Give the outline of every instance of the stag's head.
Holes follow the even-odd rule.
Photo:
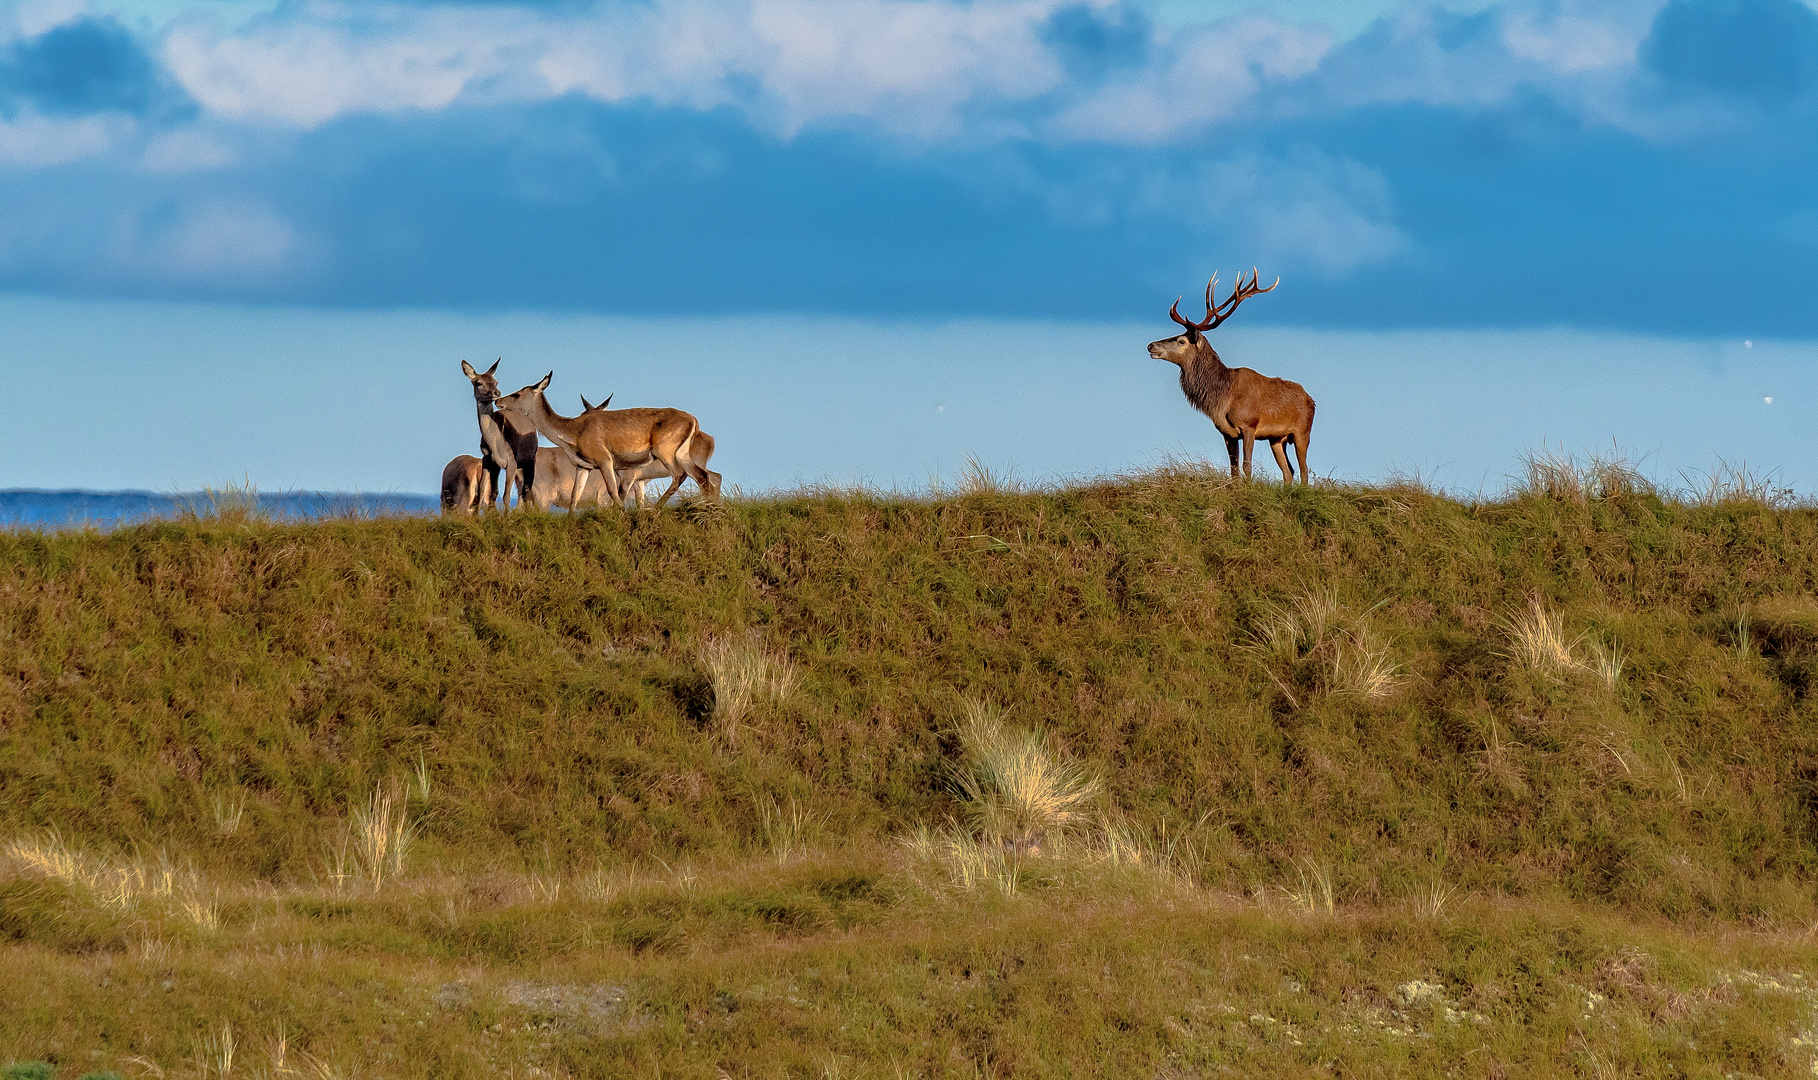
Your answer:
[[[494,374],[502,359],[501,358],[483,372],[477,370],[465,360],[461,361],[462,370],[472,383],[476,401],[482,404],[490,404],[498,396],[499,390],[497,381]]]
[[[494,398],[493,403],[505,413],[519,415],[533,420],[535,407],[552,380],[553,372],[549,372],[541,381],[525,386],[510,394]]]
[[[1279,283],[1279,278],[1267,288],[1258,288],[1258,273],[1253,266],[1249,282],[1244,281],[1242,273],[1231,294],[1224,302],[1214,302],[1214,290],[1217,277],[1216,272],[1209,281],[1206,291],[1206,316],[1200,322],[1191,322],[1178,313],[1179,297],[1170,310],[1170,317],[1185,329],[1181,335],[1151,342],[1147,349],[1152,357],[1183,365],[1210,348],[1204,337],[1205,332],[1215,328],[1228,318],[1246,298],[1273,290]]]

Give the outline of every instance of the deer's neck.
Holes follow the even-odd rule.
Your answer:
[[[544,397],[539,394],[532,402],[528,417],[537,431],[558,445],[573,446],[577,444],[582,426],[582,418],[562,417],[551,408]]]
[[[1209,344],[1202,344],[1196,355],[1181,365],[1181,385],[1188,398],[1201,410],[1209,410],[1228,393],[1231,371]]]

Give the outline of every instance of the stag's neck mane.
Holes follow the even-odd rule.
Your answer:
[[[1209,343],[1202,337],[1195,355],[1181,366],[1180,383],[1189,400],[1203,410],[1208,410],[1226,394],[1232,373]]]

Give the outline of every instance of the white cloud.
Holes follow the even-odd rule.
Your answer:
[[[858,119],[886,133],[922,139],[1044,130],[1070,138],[1150,141],[1227,117],[1261,82],[1305,74],[1332,43],[1329,34],[1252,16],[1188,30],[1157,46],[1163,62],[1101,92],[1075,84],[1043,33],[1049,17],[1072,0],[840,0],[653,0],[557,14],[478,6],[428,8],[313,5],[284,11],[229,34],[202,20],[179,24],[165,38],[162,56],[183,86],[212,113],[228,118],[313,127],[350,113],[440,109],[458,101],[534,100],[576,92],[607,103],[641,100],[696,109],[737,106],[769,130],[788,136],[814,123]]]
[[[146,170],[163,173],[185,173],[224,168],[238,163],[239,155],[230,147],[205,132],[193,129],[184,129],[155,136],[148,141],[141,160]]]
[[[1332,34],[1321,29],[1289,25],[1261,17],[1247,17],[1187,30],[1167,44],[1165,59],[1095,93],[1055,117],[1045,130],[1065,137],[1133,143],[1161,143],[1239,114],[1255,97],[1264,81],[1284,81],[1311,73],[1332,45]]]
[[[14,20],[21,36],[33,37],[64,23],[71,21],[87,13],[89,5],[83,0],[24,0],[16,7]]]
[[[118,118],[87,117],[71,120],[55,120],[24,112],[11,121],[0,117],[0,166],[40,168],[67,164],[106,153],[129,124]]]
[[[143,214],[124,219],[115,244],[116,264],[130,275],[156,279],[224,281],[293,269],[300,246],[297,232],[273,211],[255,203],[226,200],[212,200],[179,208],[175,214]]]
[[[1383,261],[1407,248],[1408,240],[1395,224],[1389,186],[1385,176],[1356,162],[1309,152],[1286,159],[1251,156],[1204,166],[1162,189],[1169,196],[1168,203],[1196,221],[1221,224],[1244,250],[1257,253],[1255,258],[1290,266],[1306,267],[1326,276],[1337,276],[1361,266]]]

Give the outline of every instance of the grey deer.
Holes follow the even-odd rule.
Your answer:
[[[510,509],[512,492],[515,487],[519,505],[538,506],[533,490],[537,457],[537,433],[533,424],[523,418],[507,415],[494,408],[494,401],[499,395],[499,387],[494,374],[501,360],[483,372],[477,371],[469,362],[461,360],[462,371],[472,383],[481,438],[481,457],[491,482],[486,505],[492,505],[491,494],[496,494],[502,509]]]

